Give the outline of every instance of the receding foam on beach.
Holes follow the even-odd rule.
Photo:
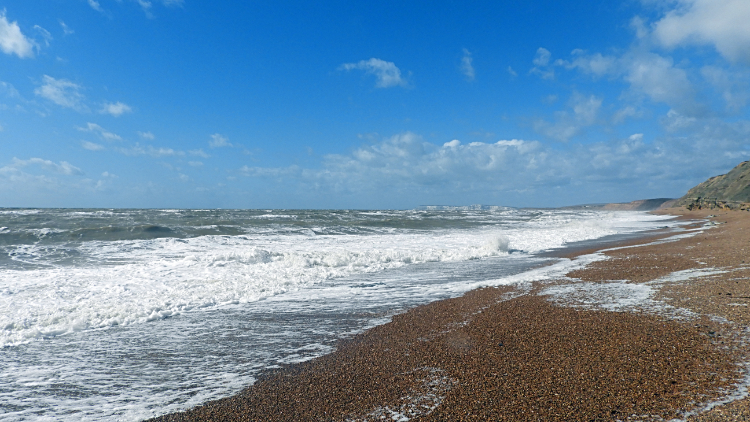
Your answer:
[[[0,395],[19,409],[14,415],[45,411],[55,415],[109,415],[131,420],[149,416],[152,408],[173,409],[231,393],[251,382],[261,369],[285,362],[298,362],[329,352],[333,340],[385,321],[390,313],[439,299],[458,296],[475,287],[529,282],[561,275],[584,261],[561,260],[548,267],[537,268],[554,260],[536,254],[577,242],[671,225],[666,217],[637,213],[546,210],[518,210],[501,208],[488,210],[410,211],[286,211],[136,210],[22,210],[1,214],[0,249],[0,346],[17,358],[1,369],[12,392]],[[82,401],[67,397],[60,406],[49,385],[49,396],[40,397],[22,381],[51,376],[56,367],[89,380],[68,388],[81,394]],[[108,377],[125,379],[112,368],[129,368],[131,354],[161,361],[148,364],[154,380],[143,379],[115,388]],[[171,365],[189,361],[193,372],[167,382],[157,393],[149,384],[175,374],[152,349],[164,341]],[[217,360],[203,343],[208,336],[228,350],[235,341],[250,341],[254,346],[244,358],[227,354]],[[197,396],[189,387],[192,377],[200,377],[204,388]],[[82,387],[87,382],[98,386],[101,394]],[[239,369],[243,376],[231,375]]]

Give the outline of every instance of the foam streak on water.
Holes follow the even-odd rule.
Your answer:
[[[232,393],[251,383],[261,370],[330,353],[336,340],[388,320],[388,316],[418,304],[456,296],[474,287],[522,282],[530,277],[546,277],[567,267],[564,260],[542,272],[533,269],[550,260],[536,254],[565,244],[671,225],[664,217],[635,213],[492,208],[474,209],[388,211],[186,210],[0,210],[0,380],[0,420],[134,420],[195,405]]]

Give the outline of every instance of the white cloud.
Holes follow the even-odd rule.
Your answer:
[[[638,133],[630,136],[628,139],[632,141],[636,141],[639,142],[643,140],[644,133]]]
[[[101,190],[103,183],[86,177],[81,169],[65,161],[56,162],[40,158],[32,158],[25,160],[14,158],[11,163],[4,166],[0,165],[0,192],[12,203],[22,206],[42,207],[57,206],[80,206],[80,201],[89,199],[87,195]],[[72,197],[75,202],[70,202]]]
[[[642,51],[634,48],[620,56],[605,56],[599,53],[588,55],[581,50],[573,50],[571,60],[557,60],[554,64],[571,69],[576,69],[583,73],[597,78],[606,76],[615,79],[621,78],[630,85],[630,94],[637,96],[646,96],[654,102],[666,104],[673,108],[690,113],[702,113],[705,107],[696,101],[696,90],[689,78],[686,70],[675,66],[673,60],[655,53]]]
[[[464,146],[458,139],[447,142],[441,147],[425,142],[422,137],[409,131],[386,139],[377,144],[360,147],[349,156],[339,155],[330,155],[326,157],[323,175],[339,175],[338,182],[350,184],[353,188],[358,185],[371,186],[377,185],[388,186],[396,186],[404,183],[442,189],[443,186],[478,183],[483,184],[499,174],[515,172],[525,173],[527,168],[536,168],[547,156],[537,154],[541,145],[537,142],[529,142],[518,140],[504,140],[493,143],[473,142]],[[495,183],[506,188],[513,182],[496,178]]]
[[[565,148],[519,139],[501,140],[493,143],[475,142],[465,144],[455,139],[437,145],[426,141],[419,135],[407,132],[359,148],[348,154],[334,154],[325,157],[321,168],[242,166],[237,174],[249,177],[268,179],[283,186],[298,185],[300,196],[319,197],[326,194],[336,198],[356,198],[358,203],[376,198],[398,198],[398,203],[415,204],[442,201],[482,201],[486,203],[509,204],[537,200],[536,205],[567,204],[681,195],[690,187],[711,175],[726,171],[743,159],[750,159],[750,152],[746,148],[746,140],[750,133],[750,125],[724,124],[722,130],[694,128],[684,136],[667,137],[646,142],[644,133],[636,133],[619,140],[586,144],[568,144]],[[693,164],[696,156],[704,157],[698,169]]]
[[[209,146],[212,148],[226,147],[230,147],[233,145],[232,144],[228,142],[228,139],[220,134],[216,133],[217,134],[210,135],[211,139],[209,142]]]
[[[684,108],[696,108],[694,98],[695,92],[692,84],[689,80],[686,71],[675,67],[671,58],[666,58],[653,53],[644,54],[625,57],[627,72],[624,78],[631,86],[647,95],[655,102],[662,102],[676,107],[680,105]]]
[[[20,98],[20,94],[15,88],[12,84],[6,82],[0,81],[0,94],[1,94],[9,98]]]
[[[340,66],[339,69],[348,71],[356,69],[365,71],[366,73],[375,75],[377,79],[376,87],[383,88],[398,86],[406,87],[408,84],[406,80],[401,77],[401,72],[394,63],[375,58],[367,60],[363,60],[356,63],[346,63]]]
[[[161,147],[157,148],[149,145],[144,147],[138,144],[137,144],[129,148],[117,148],[117,151],[125,155],[130,156],[138,156],[147,155],[155,158],[173,156],[184,156],[185,154],[183,151],[175,150],[174,149]]]
[[[74,33],[74,30],[69,27],[64,21],[60,20],[59,19],[59,23],[63,31],[63,34],[66,35],[70,35]]]
[[[97,11],[102,12],[103,10],[97,0],[88,0],[88,3],[91,8]]]
[[[153,6],[153,1],[145,0],[130,0],[134,3],[138,4],[148,18],[155,18],[152,12]],[[180,7],[184,5],[184,0],[160,0],[161,4],[167,7]],[[88,0],[89,6],[93,9],[100,12],[104,12],[99,0]],[[122,0],[117,0],[118,2],[122,2]]]
[[[725,101],[727,110],[735,112],[739,111],[746,106],[750,97],[750,75],[746,72],[734,72],[715,66],[704,66],[701,70],[701,74],[708,83],[721,93],[721,97]]]
[[[193,167],[199,167],[203,166],[203,162],[197,161],[189,161],[188,164],[189,165]]]
[[[665,129],[669,132],[676,132],[681,131],[692,128],[698,123],[698,119],[694,117],[686,116],[678,112],[673,109],[668,111],[667,115],[662,118],[661,122]]]
[[[614,56],[604,56],[599,53],[587,56],[583,50],[577,49],[570,54],[574,57],[571,61],[562,60],[557,60],[554,64],[571,69],[576,68],[585,73],[600,77],[606,75],[615,74],[619,72],[618,61]]]
[[[97,151],[105,149],[105,147],[99,144],[98,144],[91,142],[85,141],[81,141],[81,145],[84,149],[92,151]]]
[[[149,131],[150,132],[143,132],[137,131],[138,134],[142,139],[153,140],[155,139],[155,135]]]
[[[53,37],[49,31],[48,31],[44,28],[38,25],[34,25],[34,29],[41,34],[45,41],[45,45],[48,47],[53,39]]]
[[[188,152],[191,156],[195,156],[203,158],[208,158],[211,156],[210,155],[206,153],[201,149],[197,149],[195,150],[189,150]]]
[[[152,7],[153,6],[151,2],[146,0],[135,0],[141,7],[147,18],[152,19],[155,17],[151,11]]]
[[[472,55],[468,50],[464,48],[463,51],[463,56],[461,60],[461,68],[460,66],[461,71],[464,75],[468,81],[473,81],[475,78],[475,70],[472,63],[473,60]]]
[[[21,31],[17,21],[9,22],[6,16],[5,9],[0,12],[0,49],[6,54],[14,54],[21,58],[30,58],[34,56],[33,50],[35,45],[34,42],[25,37]]]
[[[510,66],[508,66],[507,69],[507,71],[511,77],[517,77],[518,75],[516,71]]]
[[[119,102],[113,103],[105,103],[100,111],[101,114],[109,114],[115,117],[119,117],[123,114],[132,112],[132,108],[126,104]]]
[[[121,141],[122,139],[120,136],[108,131],[99,125],[94,123],[89,122],[86,127],[80,127],[76,128],[80,131],[96,133],[98,135],[103,139],[110,142],[115,141]]]
[[[550,51],[544,48],[540,47],[537,51],[536,55],[532,62],[536,66],[543,67],[548,66],[550,61],[551,55]]]
[[[455,138],[453,141],[447,142],[443,144],[443,147],[455,148],[461,145],[461,143],[459,140],[455,140]]]
[[[535,56],[532,62],[535,66],[530,70],[530,73],[539,75],[543,79],[554,79],[555,75],[555,71],[550,65],[551,54],[550,51],[544,48],[540,47],[537,51]]]
[[[634,30],[638,39],[644,39],[649,35],[649,31],[647,27],[644,19],[639,16],[636,16],[631,19],[630,23],[630,27]]]
[[[83,88],[81,86],[65,79],[56,79],[44,74],[42,85],[34,90],[35,94],[52,102],[63,107],[70,108],[80,111],[85,110],[85,106],[81,104],[84,97],[79,91]]]
[[[603,100],[602,98],[592,95],[587,97],[577,93],[574,93],[569,102],[567,110],[555,112],[555,121],[551,122],[541,119],[537,120],[534,124],[534,129],[538,132],[555,139],[562,141],[567,141],[573,137],[580,134],[584,128],[594,125],[597,121]]]
[[[183,156],[185,152],[175,150],[170,148],[158,147],[160,148],[155,148],[151,146],[147,146],[147,154],[153,157],[174,156]]]
[[[750,4],[747,0],[676,0],[677,7],[669,12],[660,20],[654,24],[653,34],[656,40],[664,46],[670,48],[682,45],[713,45],[721,55],[731,61],[743,61],[750,64]]]
[[[292,165],[287,167],[277,168],[251,167],[245,165],[238,170],[242,175],[250,177],[277,178],[304,177],[302,173],[310,173],[305,171],[300,167],[296,165]]]
[[[634,117],[638,117],[642,115],[642,113],[638,111],[635,107],[627,106],[615,112],[612,118],[612,122],[615,124],[620,124],[624,122],[627,118]]]
[[[78,168],[65,161],[60,161],[59,163],[55,163],[49,160],[45,160],[40,158],[31,158],[27,160],[21,160],[14,157],[12,167],[16,168],[16,169],[33,165],[38,166],[48,171],[64,175],[81,175],[84,173]]]

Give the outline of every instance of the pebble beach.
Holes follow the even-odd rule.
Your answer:
[[[660,233],[602,250],[580,250],[566,258],[574,260],[594,253],[606,256],[556,279],[520,286],[481,288],[458,298],[425,304],[393,317],[392,321],[341,342],[332,354],[267,372],[254,384],[233,397],[213,401],[187,411],[161,416],[154,421],[299,421],[303,420],[346,421],[406,420],[421,421],[636,421],[686,420],[691,421],[750,420],[750,402],[747,397],[750,321],[750,213],[737,211],[672,209],[663,211],[691,221],[686,234]]]

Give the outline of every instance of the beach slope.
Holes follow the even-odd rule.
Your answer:
[[[495,420],[517,421],[666,420],[677,418],[700,421],[719,420],[741,420],[748,415],[748,400],[743,398],[746,362],[750,361],[746,340],[750,314],[750,213],[736,212],[677,211],[693,221],[687,236],[674,240],[673,234],[662,234],[600,253],[605,257],[557,279],[524,287],[481,288],[459,298],[430,303],[394,317],[392,321],[342,342],[333,354],[273,371],[236,396],[211,402],[190,410],[153,419],[161,421],[208,420],[326,420],[337,421],[398,420],[432,421]],[[579,256],[597,252],[580,251]]]

